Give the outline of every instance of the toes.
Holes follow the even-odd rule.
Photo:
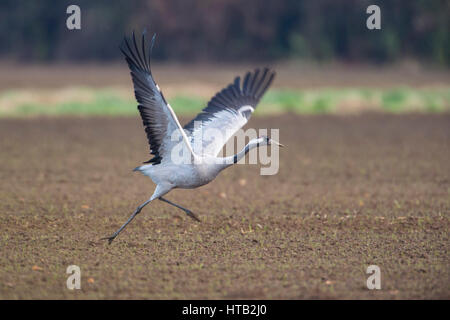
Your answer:
[[[193,219],[197,221],[197,222],[201,222],[199,218],[193,213],[191,212],[186,213]]]
[[[108,244],[111,244],[114,239],[115,239],[116,235],[112,236],[110,236],[99,239],[102,240],[108,240]]]

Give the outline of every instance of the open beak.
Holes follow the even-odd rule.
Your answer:
[[[271,140],[271,143],[276,145],[280,147],[286,147],[284,145],[274,140]]]

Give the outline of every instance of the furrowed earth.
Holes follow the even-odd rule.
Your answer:
[[[128,299],[300,299],[307,298],[342,299],[450,299],[449,230],[450,190],[450,114],[391,114],[367,113],[360,115],[284,115],[252,118],[247,127],[280,129],[280,142],[288,146],[280,151],[280,165],[278,175],[260,176],[260,165],[237,165],[224,171],[210,184],[195,190],[173,190],[166,198],[190,209],[203,221],[197,224],[180,210],[159,201],[150,203],[111,245],[99,239],[112,233],[126,220],[135,208],[152,194],[154,186],[150,179],[130,170],[149,159],[147,141],[139,119],[127,117],[98,118],[68,117],[66,118],[0,119],[1,166],[0,171],[0,299]],[[81,290],[68,290],[66,269],[70,264],[81,267]],[[381,290],[367,290],[368,265],[378,265],[381,271]]]

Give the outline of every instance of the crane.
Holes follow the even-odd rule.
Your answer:
[[[134,32],[129,41],[126,36],[120,48],[130,69],[136,99],[147,137],[151,153],[153,157],[142,165],[133,169],[149,177],[156,185],[154,192],[150,198],[140,205],[136,209],[125,223],[112,235],[101,239],[108,240],[109,245],[119,234],[141,211],[147,204],[157,199],[183,210],[187,215],[196,221],[200,221],[193,212],[164,198],[167,193],[176,188],[193,189],[204,185],[214,180],[221,171],[239,161],[251,150],[260,146],[269,145],[284,146],[264,135],[252,140],[237,154],[227,157],[217,157],[219,153],[225,144],[234,133],[246,124],[261,98],[271,84],[275,76],[275,72],[267,68],[247,72],[241,81],[241,77],[236,77],[234,82],[219,92],[210,100],[205,108],[189,123],[182,127],[172,108],[167,102],[152,75],[150,64],[150,58],[156,35],[153,35],[148,51],[146,48],[146,35],[145,30],[142,35],[140,50]],[[172,150],[180,142],[188,156],[188,161],[174,161]],[[202,133],[206,130],[219,130],[222,134],[211,139],[205,139]],[[182,140],[173,139],[175,132]]]

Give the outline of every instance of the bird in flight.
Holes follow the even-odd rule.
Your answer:
[[[125,57],[130,70],[139,111],[145,128],[152,158],[141,166],[134,169],[149,177],[156,184],[156,188],[152,196],[138,207],[124,224],[112,235],[104,238],[110,244],[147,204],[156,199],[165,202],[182,210],[190,217],[197,221],[200,221],[193,212],[164,198],[167,193],[173,189],[180,188],[190,189],[202,186],[212,181],[224,169],[236,163],[246,155],[251,149],[266,145],[282,145],[266,136],[253,139],[238,153],[229,157],[218,157],[219,153],[225,144],[233,134],[246,124],[261,98],[273,81],[275,72],[267,68],[246,73],[241,82],[241,78],[236,76],[235,81],[219,92],[210,100],[205,108],[190,122],[182,127],[172,108],[167,102],[152,75],[150,65],[150,58],[156,34],[152,37],[149,50],[146,50],[146,36],[144,31],[142,35],[140,50],[133,31],[131,39],[125,38],[120,48]],[[174,159],[173,149],[180,144],[186,152],[188,161],[181,161]],[[208,130],[218,130],[222,135],[215,135],[213,139],[206,139],[202,133]],[[173,139],[177,134],[180,139]]]

